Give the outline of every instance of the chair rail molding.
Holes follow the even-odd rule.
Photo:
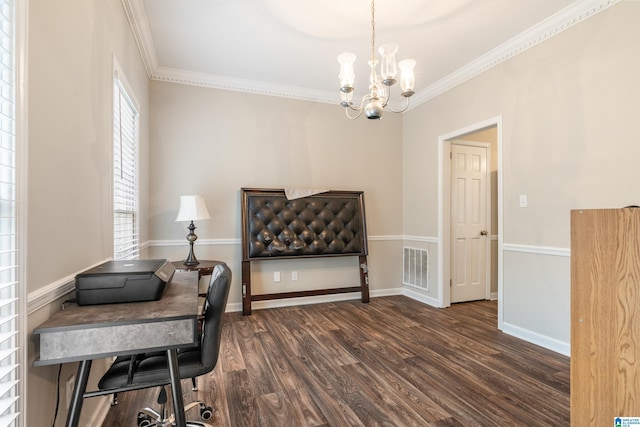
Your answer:
[[[504,243],[503,248],[504,252],[518,252],[523,253],[545,255],[566,257],[570,257],[570,248],[565,248],[540,246],[517,244],[512,244]]]
[[[206,239],[198,238],[197,243],[199,245],[211,246],[224,245],[242,245],[241,239],[237,238]],[[184,239],[166,239],[162,240],[150,240],[143,243],[140,247],[159,247],[180,246],[184,246]],[[367,239],[369,241],[398,241],[407,240],[405,235],[369,235]],[[438,240],[435,238],[434,242]]]
[[[86,268],[71,274],[38,289],[32,292],[29,292],[27,296],[27,315],[29,315],[43,307],[64,296],[74,291],[75,289],[75,278],[77,274],[97,266],[111,260],[110,258],[92,265]]]
[[[198,238],[197,243],[198,246],[234,245],[241,245],[241,239],[232,238],[216,239],[206,239]],[[169,239],[165,240],[150,240],[144,243],[146,247],[157,247],[180,246],[185,246],[184,239]]]

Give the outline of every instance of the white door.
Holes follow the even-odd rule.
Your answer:
[[[451,290],[450,294],[452,303],[467,301],[487,299],[486,265],[487,227],[487,147],[451,144],[451,247]]]

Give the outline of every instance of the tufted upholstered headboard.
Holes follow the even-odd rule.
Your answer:
[[[243,259],[247,260],[264,258],[336,256],[343,255],[367,255],[367,246],[363,191],[330,191],[289,201],[282,189],[242,189]]]
[[[251,314],[251,301],[361,291],[363,303],[369,301],[368,287],[367,244],[364,202],[364,195],[362,191],[329,191],[292,200],[288,200],[283,189],[264,189],[242,188],[241,193],[243,272],[243,314]],[[251,293],[251,261],[300,257],[326,257],[329,256],[359,256],[361,286],[353,287],[257,295]]]

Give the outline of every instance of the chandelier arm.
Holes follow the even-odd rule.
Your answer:
[[[407,110],[410,102],[409,97],[405,97],[406,101],[404,107],[399,110],[397,110],[393,109],[390,105],[385,104],[385,108],[394,113],[401,113]]]
[[[371,99],[371,95],[369,94],[364,94],[358,106],[353,106],[356,105],[350,102],[347,108],[351,109],[351,110],[360,112],[364,110],[364,107],[369,100]]]
[[[360,103],[357,107],[352,103],[350,102],[345,108],[345,112],[348,118],[351,119],[357,119],[361,115],[365,108],[364,107],[371,97],[370,94],[365,94],[362,98]],[[353,116],[349,114],[349,110],[357,112],[357,114]]]
[[[383,92],[384,96],[382,98],[378,98],[382,101],[382,107],[385,108],[387,107],[390,97],[391,89],[388,85],[384,90]]]
[[[350,120],[357,119],[361,115],[364,109],[363,108],[357,109],[351,107],[351,110],[353,110],[358,112],[355,116],[351,116],[349,113],[350,108],[346,106],[345,111],[346,115]]]

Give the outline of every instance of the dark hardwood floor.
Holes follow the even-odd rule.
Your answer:
[[[218,426],[532,426],[569,426],[569,358],[514,338],[497,330],[497,303],[487,301],[457,304],[447,309],[436,309],[402,296],[373,298],[369,304],[353,301],[253,311],[253,315],[244,317],[239,313],[226,314],[219,363],[211,374],[199,379],[199,392],[191,392],[189,380],[182,383],[186,400],[191,400],[198,396],[214,408],[215,414],[210,424]],[[156,407],[157,389],[120,394],[119,405],[110,410],[103,426],[135,426],[136,413],[144,406]],[[188,418],[198,419],[197,410],[191,410]]]

